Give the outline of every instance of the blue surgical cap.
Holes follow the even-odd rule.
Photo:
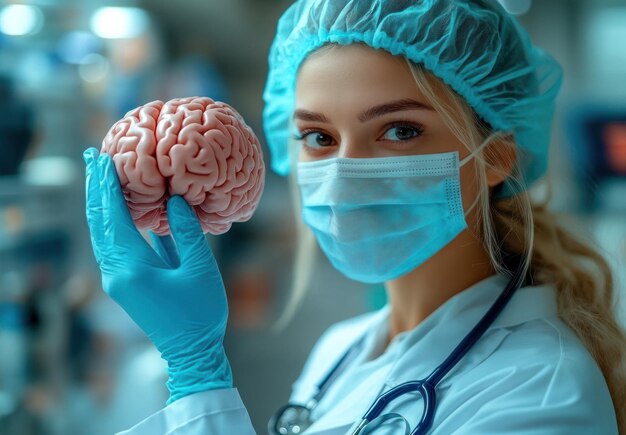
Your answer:
[[[513,134],[518,146],[518,164],[526,187],[545,173],[554,101],[562,81],[561,67],[551,56],[532,44],[527,33],[511,15],[495,0],[300,0],[291,5],[280,18],[269,56],[269,72],[263,98],[265,103],[263,118],[266,137],[271,153],[273,171],[286,176],[290,170],[291,119],[294,110],[296,75],[301,64],[311,52],[328,43],[344,45],[362,43],[376,49],[383,49],[394,55],[400,55],[422,65],[463,97],[481,119],[489,124],[493,130]],[[505,182],[502,195],[509,196],[520,190]]]

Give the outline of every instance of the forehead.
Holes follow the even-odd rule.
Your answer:
[[[320,51],[312,53],[301,65],[296,79],[296,101],[301,102],[305,101],[309,103],[317,101],[346,99],[371,100],[402,98],[419,96],[417,86],[405,59],[398,56],[394,56],[383,50],[376,50],[362,44],[354,44],[346,46],[333,45],[329,48],[324,47]]]

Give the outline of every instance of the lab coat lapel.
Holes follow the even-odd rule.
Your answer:
[[[377,370],[372,375],[367,377],[360,384],[352,386],[342,399],[332,407],[318,420],[309,428],[311,434],[326,433],[322,431],[338,428],[348,428],[361,419],[363,415],[381,392],[384,385],[388,370]]]
[[[498,274],[457,295],[441,307],[408,335],[402,344],[401,357],[387,379],[387,389],[406,381],[425,378],[450,355],[453,350],[484,315],[508,283],[508,278]],[[549,286],[519,288],[510,301],[485,334],[441,382],[439,389],[444,388],[456,372],[465,371],[478,364],[493,353],[509,333],[507,328],[527,322],[534,319],[559,316],[554,290]]]
[[[380,394],[401,383],[424,378],[440,365],[470,330],[483,316],[507,284],[508,278],[501,276],[494,276],[459,294],[452,298],[413,330],[408,332],[401,342],[397,343],[399,356],[395,364],[386,372],[378,373],[375,378],[368,378],[361,384],[357,385],[305,433],[312,435],[344,435],[362,416]],[[443,395],[457,372],[469,370],[493,353],[510,332],[506,328],[537,318],[557,315],[556,302],[553,290],[545,286],[519,289],[505,309],[484,336],[438,386],[437,392]],[[412,394],[398,400],[385,411],[402,409],[405,405],[415,412],[419,396]],[[382,318],[381,327],[387,327]],[[365,369],[357,366],[354,370]]]
[[[452,298],[440,307],[413,330],[409,332],[400,345],[400,357],[387,379],[387,386],[390,387],[406,381],[425,378],[450,355],[453,350],[484,315],[490,306],[507,284],[507,278],[502,276],[494,276],[483,281]]]
[[[311,426],[307,434],[325,434],[327,430],[350,427],[359,420],[379,395],[393,386],[409,380],[422,379],[432,372],[444,359],[486,311],[485,300],[489,298],[491,293],[498,294],[493,288],[502,289],[507,282],[506,278],[496,276],[479,283],[480,288],[470,289],[476,291],[464,292],[454,297],[437,310],[416,328],[406,333],[401,342],[395,345],[399,347],[393,351],[399,355],[394,364],[386,371],[376,372],[361,383],[352,387],[351,391],[345,394],[340,402],[332,405],[324,415]],[[352,372],[364,370],[368,371],[372,362],[362,362],[362,356],[356,361],[362,363],[357,367],[350,368]],[[388,328],[388,311],[384,318],[379,319],[378,328]],[[403,398],[392,404],[394,408],[405,401]],[[411,395],[406,398],[415,401],[416,395]]]

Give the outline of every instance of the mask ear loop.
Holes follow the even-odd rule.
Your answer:
[[[459,168],[460,168],[477,155],[482,152],[484,148],[492,142],[496,138],[500,137],[504,137],[511,134],[510,133],[500,132],[494,132],[487,137],[477,148],[465,157],[459,162]],[[467,217],[477,205],[480,199],[480,196],[477,196],[476,198],[470,206],[464,213],[464,216]]]
[[[467,217],[472,211],[475,208],[479,201],[480,197],[480,195],[479,194],[470,206],[464,213],[464,217]]]
[[[496,138],[503,138],[510,135],[512,133],[500,132],[494,132],[487,137],[477,148],[465,157],[459,162],[459,167],[462,167],[464,165],[470,160],[483,151],[484,148],[492,142]]]

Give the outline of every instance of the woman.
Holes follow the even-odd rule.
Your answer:
[[[559,227],[545,204],[534,204],[525,189],[544,173],[553,105],[561,80],[560,69],[553,59],[531,44],[523,29],[494,1],[302,0],[291,6],[281,18],[270,56],[270,70],[265,95],[265,126],[275,171],[296,176],[303,219],[332,264],[348,277],[365,282],[385,282],[389,302],[385,309],[336,324],[319,340],[294,387],[291,403],[270,422],[270,432],[319,434],[378,433],[485,434],[492,433],[581,434],[626,432],[626,380],[623,368],[626,339],[613,310],[613,286],[607,265],[600,256]],[[154,238],[155,252],[138,234],[128,214],[110,158],[86,151],[88,200],[87,213],[95,253],[102,271],[104,289],[126,310],[156,345],[169,365],[169,406],[124,433],[246,434],[254,432],[235,388],[222,344],[227,315],[226,298],[220,274],[194,215],[179,196],[168,201],[168,214],[174,238]],[[382,393],[428,378],[372,414],[364,415]],[[307,262],[298,272],[306,279]],[[483,331],[469,334],[478,323]]]

